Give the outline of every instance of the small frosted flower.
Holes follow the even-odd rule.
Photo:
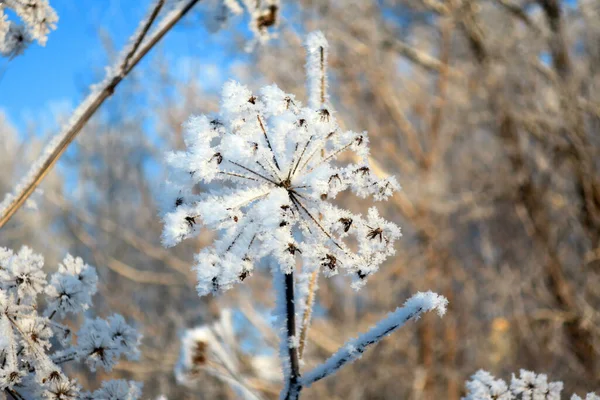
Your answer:
[[[68,255],[48,283],[43,272],[43,258],[24,246],[18,253],[0,247],[0,394],[7,388],[14,390],[16,397],[57,400],[81,399],[79,385],[73,380],[68,380],[60,366],[70,361],[83,360],[93,369],[101,366],[110,370],[122,354],[132,359],[138,355],[139,335],[119,316],[110,317],[108,321],[99,319],[86,321],[80,331],[77,345],[72,344],[70,328],[53,320],[57,312],[81,312],[87,309],[91,303],[91,294],[96,292],[97,277],[94,268],[87,265],[80,259]],[[47,308],[38,313],[37,296],[46,294]],[[59,343],[62,349],[54,352],[54,345]]]
[[[275,259],[284,273],[292,273],[298,260],[304,261],[304,265],[320,267],[329,275],[342,271],[353,276],[355,288],[361,286],[366,277],[374,273],[385,259],[394,253],[393,244],[401,235],[399,227],[380,218],[375,208],[370,209],[366,219],[334,206],[330,202],[341,192],[350,191],[363,199],[370,196],[377,200],[384,200],[400,188],[394,178],[378,179],[369,166],[368,134],[342,130],[323,93],[310,96],[310,107],[305,107],[291,94],[287,94],[274,85],[265,87],[255,94],[244,85],[231,81],[223,86],[220,114],[211,116],[192,117],[185,125],[185,142],[188,150],[167,154],[167,160],[173,171],[171,183],[172,196],[166,205],[162,218],[165,226],[162,237],[163,245],[172,246],[199,233],[201,225],[219,233],[212,247],[204,249],[197,257],[198,291],[200,295],[226,290],[249,277],[262,259],[269,256]],[[312,35],[309,39],[309,88],[325,90],[325,42]],[[348,154],[352,154],[357,163],[347,163]],[[356,250],[346,240],[359,244]],[[207,188],[198,194],[198,187]]]
[[[86,397],[83,398],[94,400],[135,400],[141,397],[141,384],[133,381],[117,380],[110,381],[102,382],[102,387]]]
[[[13,254],[5,259],[4,263],[6,264],[0,274],[0,287],[16,295],[20,301],[29,304],[35,297],[38,293],[42,292],[46,284],[46,275],[42,270],[44,261],[42,257],[33,253],[31,249],[24,247],[17,254]]]
[[[4,389],[7,388],[11,388],[16,385],[19,384],[25,375],[24,371],[20,370],[15,366],[6,366],[0,368],[0,388]]]
[[[79,399],[80,387],[76,381],[64,378],[62,379],[58,379],[52,380],[47,384],[43,393],[43,398],[49,400],[75,400]]]
[[[0,54],[7,57],[13,57],[22,54],[26,47],[35,39],[40,45],[44,46],[50,31],[56,29],[56,24],[58,17],[56,13],[50,6],[47,0],[6,0],[0,3]],[[8,20],[7,16],[4,12],[5,8],[12,9],[24,24],[19,24]]]
[[[588,393],[585,398],[585,400],[600,400],[600,396],[599,396],[594,393]],[[571,398],[571,400],[581,400],[583,399],[579,396],[574,394]]]
[[[27,47],[32,41],[31,35],[23,25],[19,25],[11,22],[8,25],[8,29],[0,42],[0,52],[3,56],[12,58],[13,57],[21,55]]]
[[[28,339],[23,342],[25,354],[31,354],[36,352],[39,348],[46,349],[50,349],[50,344],[49,340],[53,337],[53,332],[47,321],[43,318],[28,318],[26,319],[22,319],[20,329],[23,336]]]
[[[107,371],[111,371],[116,362],[118,355],[118,348],[110,336],[108,330],[108,324],[100,318],[93,320],[87,320],[83,325],[78,333],[77,351],[80,359],[86,363],[92,372],[101,367]]]
[[[114,315],[107,321],[97,318],[94,320],[86,320],[82,326],[78,334],[77,352],[78,358],[86,363],[93,372],[100,366],[107,371],[111,370],[121,355],[125,355],[130,359],[135,359],[138,355],[137,347],[140,339],[138,335],[125,322],[122,316]]]
[[[109,334],[114,343],[119,347],[121,352],[130,360],[137,360],[139,357],[139,352],[138,348],[141,337],[139,333],[133,328],[127,324],[123,316],[116,314],[108,318],[109,330]]]
[[[516,395],[521,395],[523,400],[530,400],[534,399],[534,394],[536,391],[538,383],[542,383],[545,381],[543,379],[539,380],[535,373],[531,371],[524,370],[520,370],[520,375],[518,379],[513,373],[511,381],[511,391]]]
[[[50,315],[57,312],[62,318],[67,312],[76,313],[88,309],[87,295],[83,290],[79,281],[73,276],[58,274],[54,274],[51,279],[50,284],[47,288],[46,293],[48,297]],[[84,301],[81,301],[83,297]]]
[[[561,396],[561,393],[563,389],[563,383],[559,381],[557,382],[550,382],[548,385],[548,389],[546,397],[547,400],[560,400]]]
[[[463,399],[468,400],[490,400],[494,399],[503,400],[507,400],[514,399],[506,384],[503,380],[499,379],[497,380],[490,374],[486,371],[480,370],[472,376],[470,380],[466,382],[467,396]]]
[[[89,291],[91,295],[96,294],[98,278],[95,268],[90,266],[84,262],[82,258],[73,256],[68,253],[63,261],[59,266],[58,272],[65,275],[70,275],[76,277],[81,282],[85,289]]]
[[[511,399],[528,400],[560,400],[563,387],[563,382],[548,382],[548,377],[544,374],[537,374],[531,371],[521,370],[518,378],[513,374],[509,391],[506,383],[502,380],[497,380],[486,371],[481,370],[472,376],[470,380],[466,382],[467,396],[462,400],[491,400],[496,399],[507,400]],[[581,400],[578,396],[574,395],[570,400]],[[588,397],[594,394],[590,393]],[[591,396],[590,399],[595,400]]]
[[[26,25],[33,39],[37,40],[40,45],[44,46],[47,40],[47,36],[50,32],[52,30],[56,29],[56,22],[58,22],[58,17],[55,11],[50,6],[48,0],[22,0],[14,3],[16,4],[15,10],[19,16]]]
[[[84,263],[82,259],[78,257],[77,258],[67,255],[61,265],[60,263],[58,272],[52,275],[50,283],[46,289],[49,304],[47,312],[51,315],[58,312],[61,317],[68,313],[77,313],[87,310],[92,304],[92,295],[96,293],[96,287],[98,278],[94,268]]]

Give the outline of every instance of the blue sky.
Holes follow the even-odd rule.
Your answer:
[[[120,49],[137,26],[138,22],[147,12],[151,1],[113,0],[52,0],[51,4],[60,16],[57,29],[51,33],[45,48],[34,43],[24,54],[10,61],[0,58],[0,109],[6,113],[10,121],[20,130],[32,123],[40,129],[53,129],[54,115],[70,111],[85,94],[89,85],[97,81],[107,63],[106,51],[103,45],[103,37],[111,38],[116,49]],[[230,34],[224,31],[216,35],[207,32],[201,16],[202,8],[197,6],[195,12],[164,37],[159,48],[155,48],[146,58],[144,63],[151,62],[152,55],[159,51],[163,52],[172,67],[183,73],[189,73],[190,60],[206,67],[202,69],[204,76],[197,76],[208,86],[220,86],[224,77],[220,72],[233,62],[226,47],[231,40]]]

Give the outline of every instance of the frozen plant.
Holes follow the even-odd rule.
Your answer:
[[[186,150],[167,154],[167,161],[172,168],[170,197],[165,200],[163,245],[171,246],[198,234],[202,225],[218,233],[214,245],[201,251],[196,258],[199,295],[220,293],[249,278],[262,261],[271,265],[276,299],[275,314],[280,334],[280,354],[283,366],[284,383],[281,398],[297,399],[302,388],[333,373],[342,366],[359,358],[367,346],[377,342],[409,320],[418,318],[423,312],[436,309],[441,315],[445,311],[446,299],[433,293],[420,293],[367,333],[350,342],[323,365],[301,377],[300,361],[309,324],[317,277],[321,273],[327,276],[343,273],[351,277],[353,287],[358,290],[389,256],[394,254],[394,243],[401,235],[400,228],[380,216],[376,208],[369,208],[366,218],[336,206],[332,202],[340,192],[348,190],[362,198],[372,197],[378,201],[387,199],[400,187],[393,177],[381,179],[375,176],[369,165],[369,140],[366,132],[344,131],[337,122],[328,97],[326,72],[328,44],[321,32],[309,34],[306,42],[309,105],[304,107],[294,95],[285,93],[275,85],[267,86],[254,95],[245,85],[230,81],[224,85],[220,110],[217,115],[192,117],[185,126]]]
[[[214,11],[208,24],[215,30],[220,28],[226,24],[231,18],[243,15],[245,10],[249,18],[249,29],[253,36],[247,44],[246,49],[248,51],[252,50],[257,44],[261,44],[266,42],[272,38],[276,37],[276,32],[274,29],[279,25],[280,17],[280,0],[266,0],[262,1],[252,0],[215,0],[208,5],[209,9]]]
[[[56,24],[58,17],[53,8],[49,5],[48,0],[0,0],[0,54],[7,57],[13,57],[22,54],[25,49],[33,40],[37,41],[40,45],[44,46],[50,31],[56,29]],[[19,24],[13,21],[9,21],[4,9],[10,9],[22,20],[23,24]]]
[[[0,248],[0,393],[6,394],[8,398],[23,400],[38,399],[59,400],[78,399],[107,400],[133,400],[139,398],[141,386],[134,382],[116,381],[104,382],[101,388],[91,393],[83,393],[77,381],[65,375],[61,367],[65,363],[74,361],[86,364],[93,371],[100,367],[109,372],[121,356],[137,359],[140,336],[120,315],[114,315],[106,319],[85,319],[74,340],[71,329],[56,320],[71,314],[80,314],[92,305],[92,297],[95,293],[98,279],[94,268],[84,263],[82,259],[67,255],[55,273],[48,279],[43,269],[44,259],[39,255],[35,254],[26,246],[17,253],[5,248]],[[44,297],[45,309],[40,308],[38,297]],[[55,349],[55,344],[60,344],[60,349]]]
[[[548,377],[544,374],[537,374],[531,371],[521,370],[518,377],[513,374],[511,379],[510,386],[502,379],[496,379],[489,372],[482,370],[478,370],[465,385],[467,394],[462,400],[490,400],[494,399],[501,400],[560,400],[563,387],[563,382],[548,382]],[[598,396],[594,393],[588,393],[585,400],[600,400],[600,396]],[[581,397],[573,394],[570,400],[581,400]]]
[[[295,271],[296,258],[301,258],[306,269],[322,269],[327,276],[342,272],[351,275],[356,288],[362,286],[369,275],[375,273],[383,261],[394,253],[394,243],[401,235],[399,227],[380,217],[376,208],[370,208],[366,218],[337,207],[331,203],[341,191],[350,190],[362,198],[372,196],[377,200],[384,200],[400,187],[394,178],[378,179],[371,171],[368,160],[368,138],[366,132],[343,131],[338,125],[325,95],[311,95],[311,107],[303,107],[293,95],[284,93],[275,85],[264,87],[256,96],[244,85],[231,81],[224,85],[220,115],[192,117],[186,124],[186,151],[168,153],[167,159],[173,170],[173,195],[163,216],[165,226],[162,237],[164,246],[172,246],[184,239],[198,235],[201,224],[219,233],[215,245],[202,251],[197,257],[198,291],[201,296],[226,290],[249,277],[260,260],[272,255],[285,275]],[[311,90],[325,91],[326,81],[317,77],[325,66],[326,43],[321,33],[309,36],[309,83]],[[335,162],[348,153],[354,153],[358,162],[340,166]],[[199,184],[211,184],[210,190],[197,194],[194,188]],[[353,250],[346,242],[358,242],[357,250]]]

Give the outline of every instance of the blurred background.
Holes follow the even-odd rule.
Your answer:
[[[395,257],[358,292],[351,290],[345,277],[321,280],[305,358],[307,368],[319,362],[418,291],[432,290],[448,297],[451,306],[443,320],[430,315],[385,339],[357,362],[303,392],[307,399],[460,399],[464,381],[480,367],[506,380],[521,367],[546,373],[554,380],[564,380],[566,393],[586,393],[600,388],[600,15],[600,1],[516,0],[302,0],[280,2],[270,41],[254,44],[248,13],[230,19],[219,1],[203,1],[145,58],[83,130],[28,204],[0,232],[0,245],[17,249],[26,244],[43,255],[52,270],[67,251],[96,266],[101,279],[94,309],[100,316],[119,311],[144,333],[141,362],[120,362],[112,375],[144,382],[144,398],[195,399],[233,399],[237,395],[217,378],[199,371],[196,384],[178,384],[174,375],[184,330],[217,320],[225,308],[231,309],[241,372],[263,398],[278,398],[274,334],[269,328],[272,303],[269,275],[260,272],[220,298],[199,298],[194,290],[193,255],[212,240],[210,231],[167,251],[160,246],[161,225],[155,200],[166,175],[162,161],[165,150],[183,147],[181,124],[191,115],[217,110],[221,85],[234,78],[256,90],[270,81],[305,100],[303,39],[306,33],[320,28],[330,42],[330,91],[337,116],[347,130],[368,131],[376,170],[395,175],[404,189],[377,209],[404,229]],[[51,1],[61,20],[45,47],[31,46],[23,56],[0,62],[0,195],[9,192],[51,136],[104,73],[152,3],[121,0]],[[353,196],[338,198],[351,209],[367,210]],[[103,375],[81,375],[82,384],[95,387]]]

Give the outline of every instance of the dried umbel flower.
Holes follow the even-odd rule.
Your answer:
[[[348,190],[363,198],[371,196],[376,200],[384,200],[400,187],[394,178],[379,179],[371,172],[368,159],[368,134],[342,130],[327,103],[325,73],[327,44],[321,33],[309,35],[307,47],[309,90],[318,92],[310,97],[310,107],[303,107],[294,95],[285,93],[273,84],[253,93],[245,86],[231,80],[223,88],[220,114],[213,116],[192,117],[185,125],[186,151],[168,153],[167,160],[172,168],[171,186],[173,190],[162,217],[165,225],[162,237],[164,245],[172,246],[184,239],[197,235],[202,225],[219,233],[213,246],[204,250],[197,256],[198,292],[202,295],[227,289],[248,277],[259,261],[267,257],[275,258],[284,274],[295,270],[296,260],[301,258],[307,268],[324,268],[329,275],[342,271],[353,276],[355,286],[359,288],[365,278],[375,272],[384,260],[394,253],[393,243],[401,236],[398,226],[381,218],[375,208],[370,208],[366,218],[330,204],[340,192]],[[344,153],[354,153],[356,163],[344,165],[339,157]],[[198,185],[207,185],[208,190],[196,195]],[[354,250],[346,243],[349,238],[358,245]]]

